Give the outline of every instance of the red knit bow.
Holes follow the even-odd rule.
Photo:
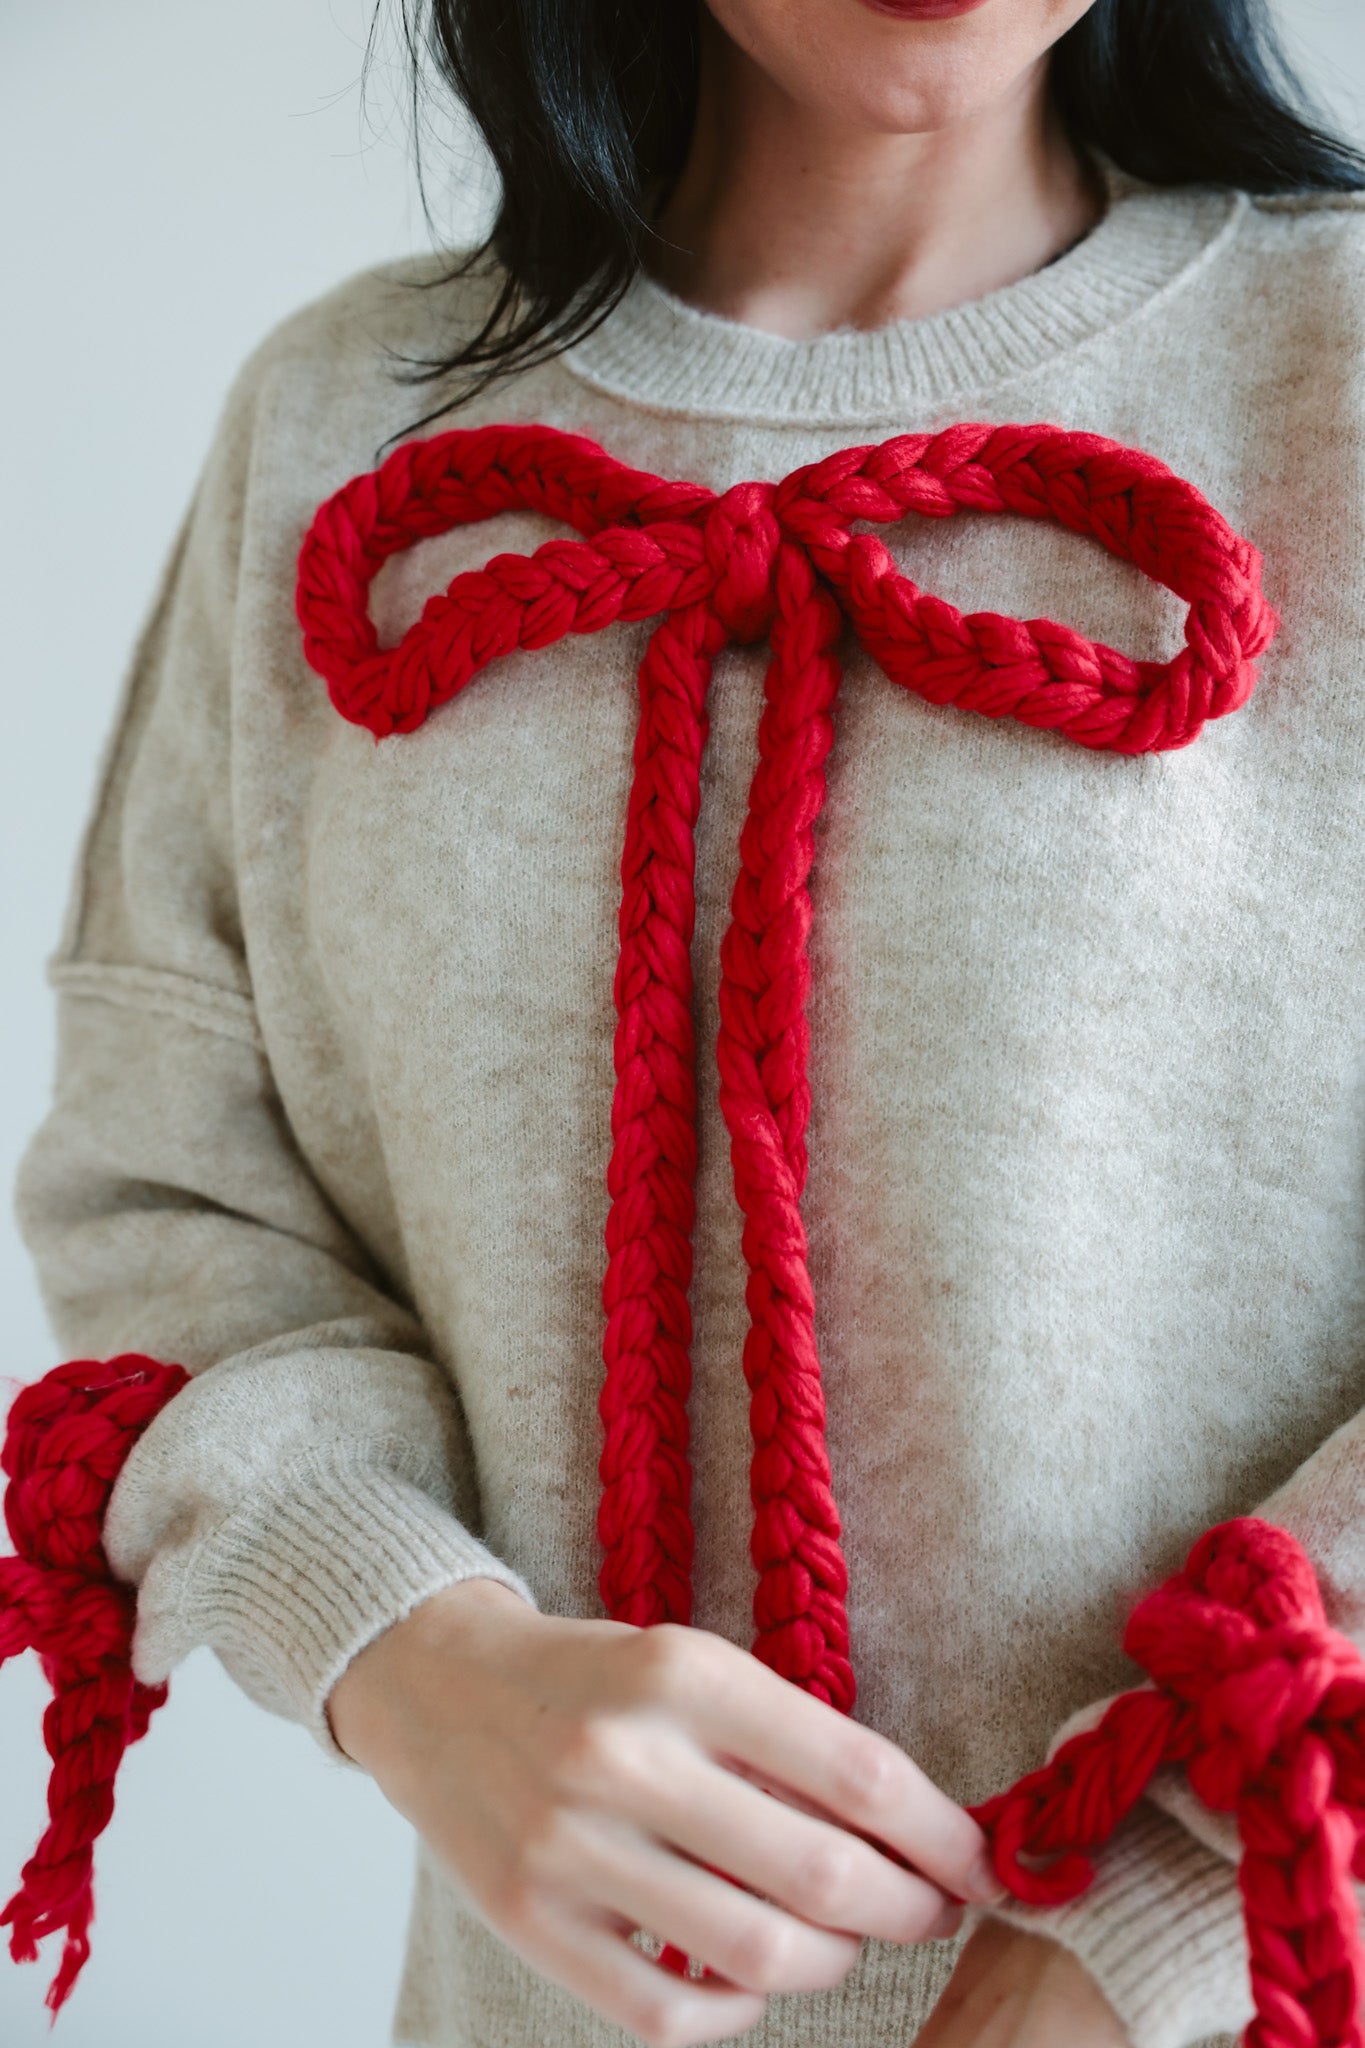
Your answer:
[[[1180,746],[1245,701],[1276,621],[1260,590],[1260,558],[1195,490],[1150,456],[1057,428],[967,425],[840,451],[773,484],[741,482],[722,494],[629,470],[589,441],[539,426],[493,426],[406,444],[322,505],[301,550],[296,598],[308,656],[342,714],[380,736],[412,729],[494,658],[629,619],[659,618],[639,670],[640,714],[623,852],[602,1410],[601,1590],[609,1614],[639,1624],[690,1618],[692,1549],[687,1442],[695,1120],[692,1019],[693,845],[711,663],[727,642],[768,636],[772,651],[730,925],[721,950],[719,1074],[749,1275],[744,1367],[752,1398],[756,1654],[785,1676],[846,1710],[853,1702],[840,1525],[831,1486],[801,1198],[806,1176],[809,887],[840,668],[833,649],[845,619],[889,677],[931,700],[1055,730],[1087,746],[1129,753]],[[962,613],[916,588],[861,523],[965,509],[1045,518],[1098,540],[1189,603],[1186,647],[1167,664],[1136,662],[1059,624]],[[368,586],[385,559],[417,540],[513,507],[549,514],[585,534],[457,576],[393,649],[380,650],[368,610]]]

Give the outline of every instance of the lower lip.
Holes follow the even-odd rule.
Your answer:
[[[906,20],[922,21],[951,19],[968,14],[987,4],[987,0],[861,0],[872,11]]]

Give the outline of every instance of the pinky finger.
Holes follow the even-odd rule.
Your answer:
[[[632,1928],[622,1919],[596,1916],[578,1923],[556,1918],[539,1926],[533,1954],[523,1950],[534,1967],[652,2048],[683,2048],[730,2038],[748,2031],[764,2016],[765,1998],[714,1978],[701,1980],[675,1976],[631,1943]]]

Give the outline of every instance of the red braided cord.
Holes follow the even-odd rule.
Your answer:
[[[699,808],[700,763],[707,730],[705,698],[711,663],[725,636],[713,613],[694,605],[668,617],[651,638],[639,674],[641,712],[626,825],[616,981],[615,1094],[613,1102],[603,1348],[606,1370],[599,1407],[604,1427],[598,1533],[603,1555],[600,1586],[609,1613],[637,1625],[690,1620],[692,1549],[687,1403],[690,1384],[690,1309],[696,1144],[691,949],[694,916],[693,831]]]
[[[146,1688],[134,1679],[130,1661],[136,1597],[110,1575],[101,1536],[105,1508],[124,1459],[144,1427],[189,1377],[182,1368],[129,1354],[103,1362],[80,1360],[64,1364],[20,1392],[10,1408],[0,1467],[8,1477],[4,1515],[16,1555],[0,1559],[0,1663],[30,1647],[38,1653],[54,1696],[44,1716],[44,1738],[52,1763],[48,1800],[50,1821],[0,1918],[11,1929],[10,1950],[15,1961],[35,1960],[39,1940],[65,1929],[62,1959],[46,2000],[54,2015],[64,2003],[89,1953],[89,1927],[93,1914],[93,1844],[112,1816],[116,1770],[127,1747],[143,1735],[167,1688]]]
[[[816,577],[807,553],[784,542],[776,566],[776,613],[754,773],[729,926],[722,944],[718,1057],[721,1107],[730,1133],[736,1195],[745,1218],[743,1238],[750,1319],[742,1361],[751,1392],[753,1556],[757,1570],[755,1654],[775,1670],[846,1712],[855,1701],[846,1609],[847,1579],[825,1439],[825,1412],[814,1326],[815,1304],[800,1206],[806,1178],[808,937],[812,913],[808,885],[841,669],[832,651],[842,624],[838,606]]]

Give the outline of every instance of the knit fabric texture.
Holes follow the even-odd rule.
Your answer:
[[[850,645],[826,772],[811,939],[809,1172],[803,1200],[863,1717],[902,1744],[954,1797],[976,1802],[1038,1765],[1061,1724],[1133,1680],[1118,1641],[1128,1603],[1177,1567],[1200,1529],[1253,1510],[1299,1536],[1339,1629],[1365,1634],[1361,1488],[1362,987],[1361,388],[1365,218],[1356,202],[1263,202],[1204,189],[1155,194],[1115,179],[1105,220],[1050,269],[950,314],[795,345],[692,312],[643,279],[595,336],[466,408],[461,424],[533,420],[589,436],[635,467],[725,491],[861,443],[974,421],[1049,420],[1147,451],[1190,480],[1261,550],[1282,629],[1252,701],[1177,754],[1128,759],[911,698]],[[428,268],[419,262],[350,282],[270,336],[239,376],[136,655],[52,971],[62,999],[57,1101],[24,1162],[20,1208],[65,1350],[179,1359],[195,1376],[140,1438],[113,1493],[104,1534],[112,1567],[138,1586],[135,1670],[150,1687],[205,1641],[250,1694],[328,1741],[325,1696],[354,1651],[439,1584],[491,1573],[556,1613],[596,1613],[602,1250],[609,1206],[616,916],[644,622],[506,657],[414,731],[375,741],[339,719],[304,657],[293,612],[295,556],[314,510],[413,416],[382,351],[428,349],[461,302],[403,288]],[[1074,1946],[1143,2048],[1232,2034],[1251,2014],[1233,1842],[1194,1827],[1176,1792],[1158,1785],[1100,1857],[1096,1885],[1063,1910],[1007,1909]],[[746,1642],[750,1601],[745,1275],[715,1069],[699,1059],[692,1407],[694,1621]],[[1178,647],[1184,608],[1087,541],[1038,523],[987,515],[883,530],[899,570],[959,607],[1065,620],[1095,640],[1158,660]],[[394,2038],[426,2048],[602,2048],[625,2039],[519,1964],[422,1855]],[[763,653],[741,646],[716,659],[700,775],[693,1002],[699,1046],[716,1043],[720,951],[763,694]],[[872,1945],[839,1991],[772,2002],[756,2045],[911,2039],[950,1971],[956,1945]],[[384,565],[370,593],[380,642],[395,641],[454,575],[561,531],[545,514],[516,511],[423,542]]]

